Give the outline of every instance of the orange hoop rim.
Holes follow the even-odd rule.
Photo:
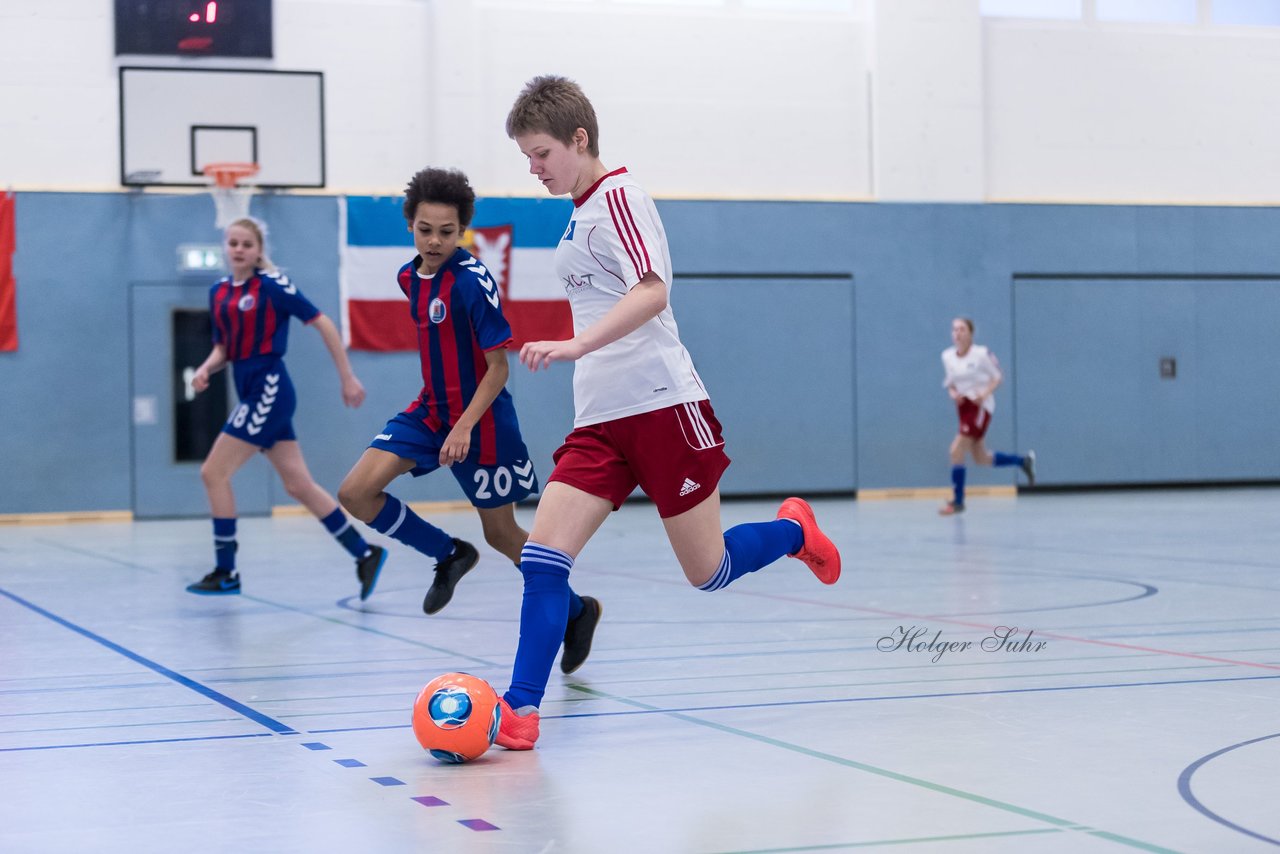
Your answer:
[[[220,162],[205,165],[201,170],[204,175],[212,178],[215,185],[223,189],[231,189],[244,179],[256,175],[259,171],[259,167],[256,163],[244,162]]]

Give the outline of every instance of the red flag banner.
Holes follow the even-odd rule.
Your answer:
[[[16,280],[14,275],[13,260],[16,247],[16,200],[13,192],[0,193],[0,351],[14,351],[18,346],[16,307]]]
[[[528,340],[572,338],[573,332],[570,306],[553,268],[554,251],[573,208],[567,200],[478,199],[474,224],[467,232],[465,246],[477,256],[499,286],[504,313],[512,328],[515,349]],[[399,268],[414,257],[413,241],[403,217],[401,198],[353,197],[340,199],[342,320],[349,347],[353,350],[388,351],[417,350],[416,330],[408,314],[407,300],[394,279]]]

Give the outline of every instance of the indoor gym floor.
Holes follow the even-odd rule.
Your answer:
[[[820,520],[844,552],[844,578],[823,587],[797,561],[785,560],[710,595],[685,584],[651,505],[630,503],[608,521],[580,558],[572,582],[605,604],[591,660],[571,678],[554,671],[543,708],[542,739],[532,753],[494,749],[470,765],[443,766],[417,747],[408,716],[416,692],[435,674],[464,669],[505,688],[516,643],[520,575],[488,547],[448,608],[431,618],[419,611],[429,563],[395,543],[376,594],[361,605],[351,563],[315,520],[302,515],[240,520],[241,597],[195,597],[182,589],[211,566],[208,520],[5,526],[0,539],[0,852],[725,852],[883,850],[930,852],[1267,851],[1280,843],[1280,489],[1043,494],[972,500],[965,516],[938,518],[935,501],[814,501]],[[725,525],[772,517],[776,501],[726,502]],[[475,514],[460,511],[433,517],[453,534],[481,542]],[[1018,629],[999,650],[981,646],[1000,626]]]

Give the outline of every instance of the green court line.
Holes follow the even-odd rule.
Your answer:
[[[1059,829],[1078,831],[1143,850],[1163,854],[1179,854],[1173,850],[1108,832],[1086,827],[1074,822],[984,796],[808,748],[679,712],[665,712],[670,717],[709,728],[831,763],[858,770],[939,793],[948,795],[1049,824]],[[567,687],[583,693],[649,711],[662,711],[661,707],[657,707],[628,698],[611,695],[579,684],[572,684]]]
[[[320,614],[304,609],[246,594],[241,594],[241,598],[262,604],[366,632],[390,639],[399,641],[430,650],[453,658],[462,659],[475,664],[491,667],[501,667],[499,663],[468,655],[459,651],[436,646],[420,641],[370,627]]]
[[[1017,831],[995,832],[938,836],[841,843],[795,847],[745,850],[728,852],[717,852],[717,854],[786,854],[794,852],[822,851],[884,846],[970,840],[975,839],[1058,833],[1077,828],[1045,828]]]

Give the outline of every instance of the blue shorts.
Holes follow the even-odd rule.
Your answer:
[[[532,462],[518,430],[500,425],[498,429],[506,433],[497,446],[505,449],[510,458],[502,459],[495,465],[482,465],[478,463],[479,450],[473,445],[467,458],[450,466],[451,472],[474,507],[486,509],[500,507],[522,500],[538,492],[540,488]],[[449,432],[447,428],[432,432],[420,420],[401,412],[386,424],[382,432],[373,439],[368,447],[384,451],[417,463],[410,473],[417,478],[440,468],[439,455]]]
[[[297,440],[291,420],[296,408],[296,393],[282,360],[273,359],[263,363],[247,365],[237,362],[235,366],[235,379],[240,401],[222,428],[222,432],[267,450],[280,441]]]

